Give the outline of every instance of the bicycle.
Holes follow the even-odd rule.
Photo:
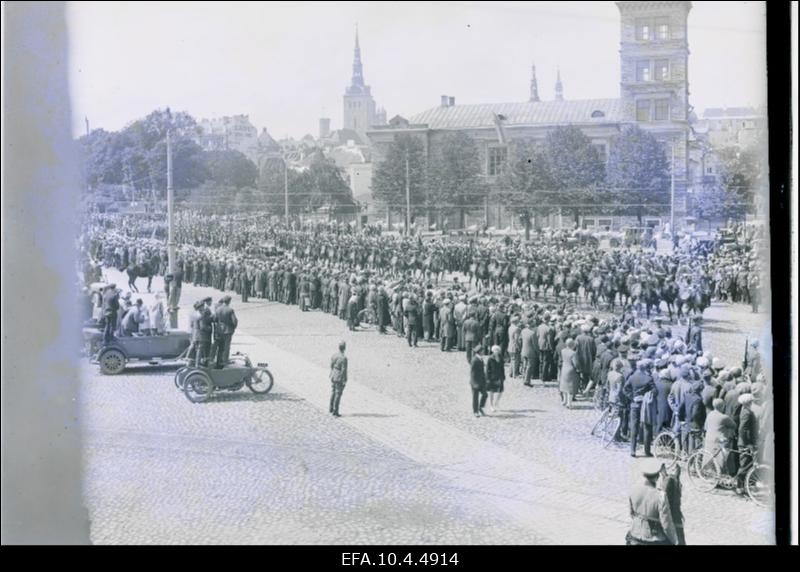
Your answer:
[[[755,455],[755,452],[729,449],[723,445],[713,453],[706,450],[700,450],[692,454],[687,461],[687,470],[690,480],[695,488],[703,492],[708,492],[718,487],[733,489],[737,487],[737,476],[723,473],[723,460],[728,458],[722,454],[740,454],[745,453]],[[771,505],[773,497],[773,471],[771,466],[763,463],[753,462],[753,466],[748,470],[745,476],[745,493],[757,506],[766,507]]]
[[[600,437],[602,446],[608,448],[618,433],[621,424],[620,407],[617,403],[610,403],[602,413],[590,432],[592,436]]]
[[[654,453],[656,457],[665,461],[668,468],[680,461],[684,461],[688,459],[694,451],[688,454],[682,450],[682,438],[683,426],[678,430],[672,428],[666,429],[660,432],[653,441],[653,445]],[[699,429],[691,429],[691,435],[696,439],[702,436],[703,431]]]

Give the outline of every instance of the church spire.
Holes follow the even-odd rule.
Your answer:
[[[540,101],[538,93],[538,86],[536,76],[536,69],[535,64],[532,64],[532,73],[530,85],[530,95],[529,102],[536,102]]]
[[[559,101],[563,101],[564,97],[563,96],[563,86],[561,81],[560,72],[560,68],[557,68],[557,80],[555,86],[555,100]]]
[[[353,71],[351,83],[351,87],[363,87],[364,85],[363,72],[358,32],[358,27],[356,23],[354,56],[353,65]]]

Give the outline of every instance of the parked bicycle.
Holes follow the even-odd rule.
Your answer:
[[[619,405],[615,404],[608,404],[593,427],[591,431],[592,436],[600,437],[602,446],[607,449],[618,436],[621,423],[620,409]]]
[[[700,450],[692,454],[687,461],[687,468],[690,481],[697,490],[707,492],[719,487],[733,490],[737,485],[737,477],[726,472],[725,464],[730,454],[738,454],[747,453],[755,456],[755,452],[738,450],[727,448],[724,443],[719,449],[714,452]],[[748,497],[759,506],[767,507],[772,505],[774,476],[772,466],[762,463],[754,462],[745,475],[744,489]]]

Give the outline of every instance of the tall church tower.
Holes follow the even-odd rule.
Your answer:
[[[690,113],[688,77],[688,45],[687,22],[692,3],[688,1],[616,1],[621,17],[621,41],[620,45],[621,71],[620,93],[626,122],[635,123],[664,142],[668,160],[674,156],[673,169],[675,181],[675,221],[685,218],[688,162],[689,117]]]
[[[535,64],[532,64],[531,80],[530,85],[530,91],[529,102],[536,102],[540,101],[538,93],[538,85],[536,75],[536,69]]]
[[[376,121],[376,104],[371,94],[370,87],[364,83],[363,70],[358,33],[356,28],[354,56],[352,71],[351,85],[346,88],[343,98],[343,128],[356,131],[364,144],[368,143],[366,132],[370,126],[374,125]]]
[[[564,97],[563,96],[563,86],[560,75],[560,70],[561,69],[557,68],[557,79],[555,85],[555,101],[563,101]]]

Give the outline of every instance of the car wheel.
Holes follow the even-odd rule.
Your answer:
[[[125,369],[126,361],[125,355],[119,349],[108,349],[103,351],[99,358],[99,361],[102,373],[106,375],[115,375],[120,373]]]

